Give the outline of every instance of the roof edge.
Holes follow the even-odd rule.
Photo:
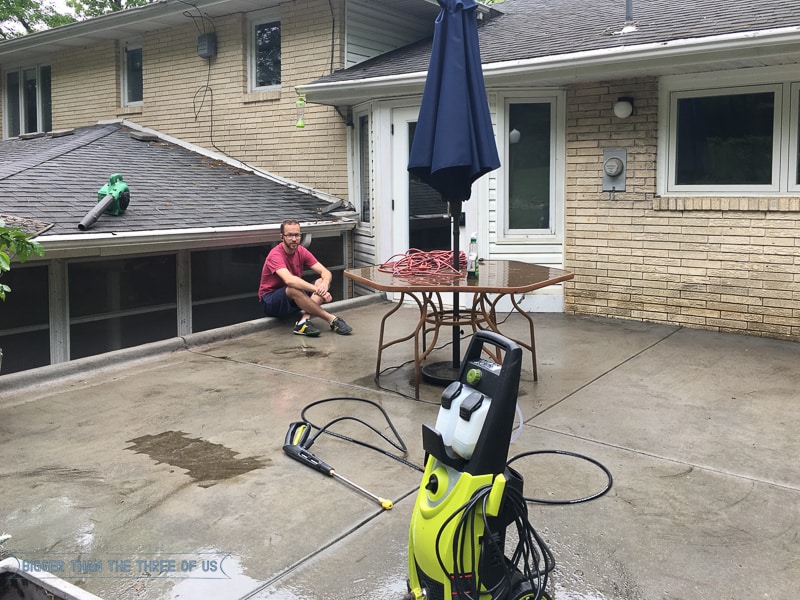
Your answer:
[[[699,64],[709,55],[758,48],[760,55],[786,53],[786,45],[794,45],[800,52],[800,26],[780,28],[650,43],[500,62],[483,63],[483,71],[486,84],[505,84],[507,80],[519,81],[519,74],[535,75],[539,72],[554,77],[563,77],[565,82],[574,80],[576,69],[588,69],[593,77],[618,74],[621,60],[631,60],[641,63],[676,62],[675,58],[683,58],[682,64],[692,63]],[[296,87],[298,92],[306,95],[307,101],[322,104],[336,104],[357,103],[370,98],[421,94],[427,73],[418,71],[406,74],[305,84]],[[631,71],[626,64],[626,73]]]
[[[31,256],[30,263],[67,257],[74,258],[104,257],[167,251],[202,247],[208,248],[262,244],[266,242],[279,241],[280,226],[278,223],[252,226],[226,227],[213,227],[132,232],[82,233],[41,236],[34,238],[45,248],[45,257],[38,259]],[[306,233],[320,237],[331,237],[356,228],[356,221],[344,219],[339,221],[327,220],[302,222],[301,225]]]

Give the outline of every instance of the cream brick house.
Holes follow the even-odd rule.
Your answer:
[[[349,296],[341,271],[351,263],[353,212],[346,203],[348,111],[310,104],[299,115],[295,86],[430,35],[438,8],[425,0],[199,0],[195,2],[162,1],[0,43],[0,128],[0,219],[31,225],[46,253],[14,268],[3,280],[14,288],[0,313],[0,346],[6,350],[3,372],[22,370],[258,318],[261,314],[256,292],[264,255],[277,240],[278,225],[283,218],[300,218],[312,251],[333,271],[336,298]],[[117,172],[131,185],[131,208],[119,217],[105,217],[89,230],[80,232],[75,225],[97,200],[98,189]],[[144,271],[159,285],[133,285]],[[306,127],[296,127],[301,115]],[[387,32],[384,19],[394,24]]]
[[[723,0],[579,1],[506,0],[485,13],[479,32],[484,73],[502,166],[474,184],[472,199],[465,203],[466,227],[462,228],[462,248],[473,230],[479,232],[479,255],[561,266],[575,272],[574,281],[523,299],[529,310],[563,310],[569,313],[651,321],[800,341],[800,0]],[[413,245],[415,224],[431,215],[413,212],[416,187],[406,173],[406,158],[431,49],[428,42],[377,58],[299,87],[309,101],[353,110],[351,139],[354,155],[350,198],[369,198],[375,205],[357,229],[355,261],[376,263]]]
[[[462,247],[471,231],[478,231],[480,255],[562,266],[576,273],[574,281],[523,298],[524,308],[652,321],[800,340],[800,171],[797,151],[800,126],[800,0],[697,0],[578,0],[574,2],[508,0],[481,9],[481,52],[502,167],[475,183],[472,199],[466,203]],[[447,207],[407,177],[406,161],[430,53],[429,35],[439,6],[431,0],[301,0],[282,3],[250,0],[198,0],[196,13],[177,1],[169,1],[0,44],[4,91],[3,136],[10,137],[9,113],[25,124],[24,108],[8,105],[9,73],[15,73],[21,95],[27,71],[50,78],[52,129],[123,117],[348,200],[357,213],[352,257],[355,264],[375,263],[440,235]],[[276,21],[280,26],[281,80],[278,86],[255,67],[256,39],[264,40],[269,64],[270,31]],[[199,37],[216,33],[216,55],[207,59],[198,54]],[[305,128],[296,128],[298,93],[306,95]],[[135,81],[137,57],[141,57],[141,99]]]

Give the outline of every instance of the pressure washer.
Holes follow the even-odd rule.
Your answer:
[[[548,578],[555,565],[554,557],[542,539],[529,523],[521,475],[506,464],[514,422],[521,370],[522,350],[516,343],[496,333],[480,330],[473,337],[462,364],[458,380],[449,384],[443,392],[435,426],[422,424],[422,437],[426,463],[411,519],[408,542],[408,600],[550,600],[547,591]],[[506,556],[507,530],[513,524],[516,529],[516,547]],[[485,344],[494,347],[501,363],[482,357]]]

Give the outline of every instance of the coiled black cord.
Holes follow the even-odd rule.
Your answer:
[[[440,553],[442,535],[450,523],[455,520],[451,550],[453,560],[451,588],[454,597],[465,600],[479,600],[482,594],[479,573],[479,560],[476,554],[476,524],[479,517],[483,525],[482,538],[484,546],[482,555],[488,554],[504,558],[505,550],[498,541],[505,538],[505,526],[503,532],[495,532],[487,514],[487,503],[492,485],[478,487],[469,500],[455,511],[446,519],[437,533],[435,544],[436,558],[443,573],[451,572]],[[503,576],[483,593],[489,593],[493,597],[503,597],[507,594],[526,591],[532,594],[531,600],[544,599],[550,573],[555,569],[555,559],[547,544],[529,522],[526,500],[514,487],[506,487],[504,515],[509,516],[517,531],[518,543],[510,559],[503,561]]]
[[[408,453],[407,446],[398,432],[385,409],[375,402],[370,400],[354,397],[331,397],[313,402],[304,407],[301,412],[301,419],[317,431],[309,440],[306,448],[310,448],[319,436],[325,434],[375,451],[414,469],[420,472],[424,472],[423,468],[405,459]],[[334,419],[321,427],[311,422],[306,416],[308,411],[315,406],[334,401],[353,401],[368,404],[378,409],[384,418],[394,436],[394,440],[372,425],[360,418],[349,416],[344,416]],[[344,421],[354,421],[368,428],[397,450],[402,453],[402,457],[384,449],[364,441],[353,438],[331,430],[330,427]]]

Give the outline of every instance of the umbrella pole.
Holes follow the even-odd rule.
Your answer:
[[[450,204],[452,220],[452,235],[453,261],[455,270],[460,273],[460,256],[459,245],[460,229],[459,224],[462,207],[462,200],[451,200]],[[453,343],[452,366],[454,371],[458,373],[460,369],[460,326],[458,323],[460,315],[459,298],[459,292],[453,292],[453,315],[455,323],[453,327]]]
[[[454,324],[452,329],[453,341],[452,360],[433,363],[424,366],[421,370],[423,378],[428,382],[435,385],[445,386],[459,378],[461,365],[460,358],[460,326],[458,322],[460,318],[459,297],[458,292],[453,292],[453,318]],[[449,204],[452,223],[453,268],[460,274],[459,226],[462,204],[462,200],[447,200],[443,198]]]

